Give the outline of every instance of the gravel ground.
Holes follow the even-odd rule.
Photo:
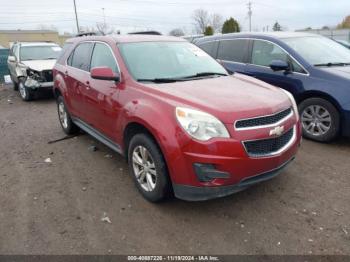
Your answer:
[[[0,254],[230,254],[350,254],[350,139],[342,139],[330,144],[321,144],[304,140],[296,160],[279,177],[229,197],[203,202],[187,202],[174,199],[157,205],[146,202],[135,188],[123,158],[88,136],[84,135],[51,144],[47,142],[65,137],[57,118],[55,101],[50,97],[44,97],[32,102],[23,102],[11,86],[0,86]],[[101,221],[101,217],[108,217],[111,223]],[[88,150],[92,145],[97,147],[98,151]],[[51,163],[44,161],[50,157]]]

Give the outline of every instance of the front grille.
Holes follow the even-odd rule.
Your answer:
[[[250,141],[243,142],[245,148],[249,156],[254,157],[261,157],[265,156],[272,155],[278,152],[286,146],[287,146],[294,136],[294,128],[291,128],[286,132],[282,135],[278,137],[266,139]]]
[[[272,115],[242,120],[237,121],[235,125],[236,128],[238,129],[242,128],[246,128],[262,126],[266,125],[275,124],[286,117],[290,114],[291,114],[292,110],[293,109],[289,108],[287,109],[282,111],[278,113]]]
[[[41,78],[42,78],[44,82],[52,82],[53,80],[53,74],[52,70],[45,70],[41,72]]]

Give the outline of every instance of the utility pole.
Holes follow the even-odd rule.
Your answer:
[[[77,13],[76,4],[75,0],[73,0],[75,13],[76,23],[77,31],[78,35],[80,31],[79,29],[79,26]]]
[[[251,24],[252,10],[252,4],[250,1],[248,4],[248,10],[249,24],[249,30],[251,33]]]
[[[105,8],[102,8],[103,15],[104,23],[104,27],[106,27],[106,22],[105,13],[104,9],[105,11]]]

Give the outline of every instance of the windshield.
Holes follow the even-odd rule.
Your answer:
[[[20,59],[21,61],[34,60],[36,60],[57,59],[61,51],[61,47],[57,46],[22,46],[20,50]]]
[[[157,79],[177,79],[194,77],[211,77],[214,75],[227,75],[227,71],[213,58],[196,46],[187,42],[140,42],[138,43],[127,43],[119,44],[119,46],[121,53],[131,75],[138,81]]]
[[[340,44],[334,41],[324,37],[314,36],[316,37],[302,37],[281,39],[304,58],[308,62],[313,65],[326,65],[346,63],[350,63],[350,50],[346,48]]]

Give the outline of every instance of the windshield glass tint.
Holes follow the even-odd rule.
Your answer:
[[[57,59],[61,51],[61,47],[57,46],[24,46],[20,48],[20,58],[22,61],[31,60],[38,60],[53,59]]]
[[[196,75],[196,74],[206,72],[212,72],[220,74],[227,74],[226,70],[218,63],[206,53],[198,47],[186,42],[141,42],[139,43],[128,43],[120,44],[119,47],[125,62],[130,72],[135,79],[152,79],[175,78],[179,78]]]
[[[344,47],[338,43],[325,37],[320,37],[317,36],[313,37],[305,37],[291,38],[281,39],[304,58],[308,62],[313,65],[317,64],[338,63],[350,63],[350,50]]]

